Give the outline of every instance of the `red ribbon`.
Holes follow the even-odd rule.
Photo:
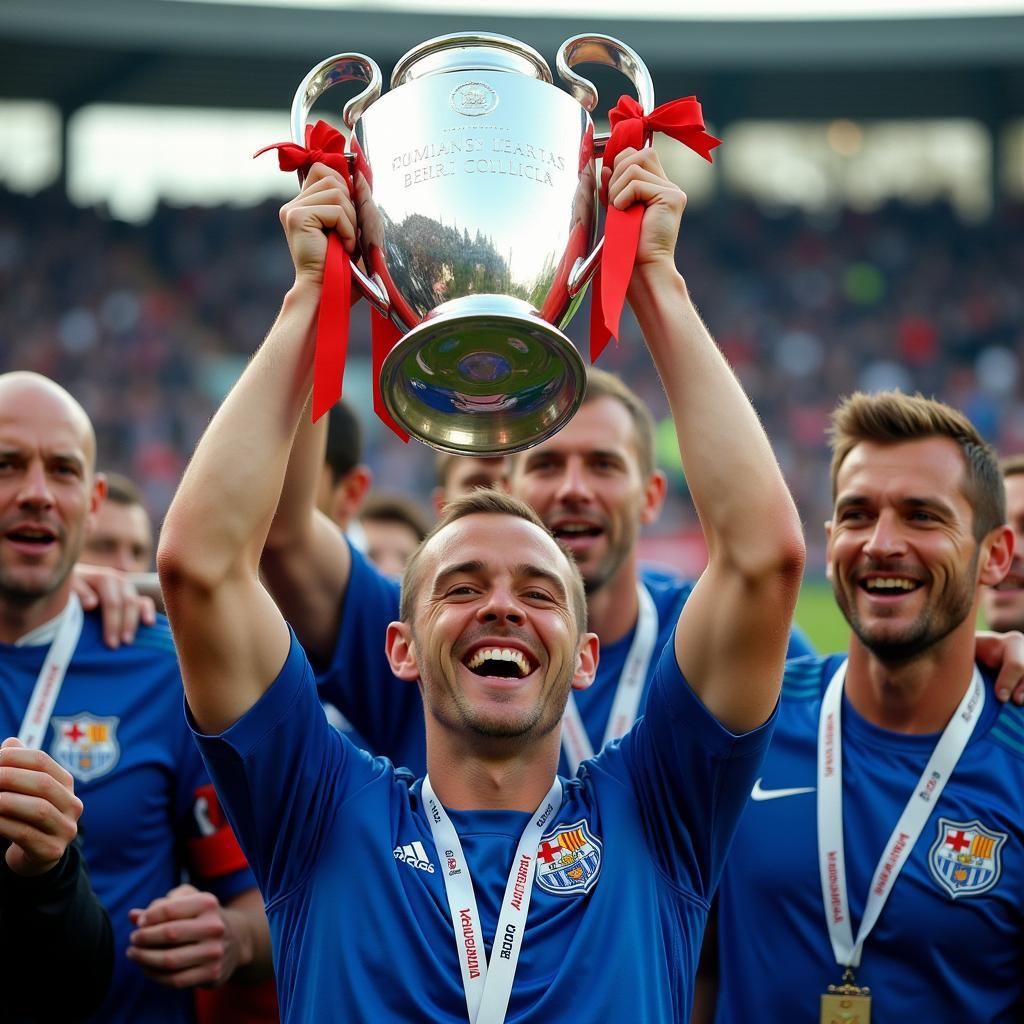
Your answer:
[[[352,280],[351,261],[337,232],[329,230],[315,343],[312,416],[314,423],[341,398],[348,344]],[[305,126],[305,147],[292,143],[282,143],[264,147],[255,156],[276,149],[281,171],[298,172],[301,182],[315,163],[323,163],[339,173],[352,190],[353,185],[343,134],[321,119],[314,125]],[[384,407],[379,388],[379,367],[401,333],[388,318],[375,311],[371,320],[372,336],[374,389],[373,404],[378,416],[405,442],[409,436],[397,426]],[[357,170],[372,184],[371,172],[359,147],[353,140]]]
[[[595,276],[592,299],[590,333],[590,360],[595,362],[612,336],[618,340],[621,314],[635,261],[644,209],[641,204],[636,203],[624,211],[611,206],[606,210],[604,251]],[[701,107],[694,95],[662,104],[646,116],[636,98],[622,96],[609,115],[612,131],[603,156],[603,167],[610,168],[618,154],[625,148],[641,149],[651,138],[654,132],[661,132],[674,138],[712,163],[711,151],[721,143],[705,131]]]

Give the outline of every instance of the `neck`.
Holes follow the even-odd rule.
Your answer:
[[[969,618],[941,641],[912,659],[897,663],[883,662],[862,645],[856,637],[852,639],[845,688],[846,696],[856,711],[870,722],[891,731],[909,734],[927,734],[941,731],[948,723],[970,683],[974,667],[974,617]]]
[[[553,783],[557,769],[560,733],[556,728],[551,734],[513,754],[484,755],[470,744],[428,734],[427,765],[432,785],[441,803],[453,810],[503,809],[530,812],[535,811]]]
[[[636,589],[638,577],[635,555],[631,555],[622,565],[612,578],[597,590],[587,595],[588,630],[597,634],[603,647],[619,641],[635,627],[639,611]]]
[[[10,594],[0,594],[0,643],[12,644],[28,633],[59,615],[68,602],[71,592],[71,584],[70,579],[52,593],[36,599],[26,599]]]

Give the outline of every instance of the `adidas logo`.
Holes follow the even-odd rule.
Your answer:
[[[413,843],[396,847],[393,852],[395,859],[418,869],[432,874],[436,870],[430,862],[428,856],[420,841],[414,841]]]

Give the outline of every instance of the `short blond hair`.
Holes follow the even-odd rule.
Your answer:
[[[969,419],[957,409],[918,393],[908,395],[895,389],[872,394],[857,392],[843,399],[833,412],[828,433],[832,454],[830,471],[833,502],[836,496],[838,474],[845,459],[858,444],[868,442],[885,445],[937,437],[949,438],[960,448],[965,467],[964,494],[972,508],[974,536],[979,542],[993,529],[1006,522],[1005,488],[995,452],[983,439]]]

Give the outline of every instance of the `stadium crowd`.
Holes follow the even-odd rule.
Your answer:
[[[806,525],[827,518],[827,452],[823,433],[832,404],[841,394],[893,386],[934,395],[963,410],[999,452],[1024,449],[1021,360],[1024,355],[1024,206],[1006,206],[985,223],[963,223],[948,206],[891,204],[867,215],[847,210],[817,217],[795,212],[771,214],[733,199],[719,207],[691,208],[677,258],[707,321],[763,419]],[[290,279],[287,255],[276,236],[276,204],[249,209],[159,209],[148,225],[129,226],[73,206],[54,190],[31,198],[0,192],[0,370],[31,368],[58,380],[81,400],[94,422],[105,468],[121,471],[142,485],[149,507],[159,523],[201,431],[274,319],[276,297]],[[635,323],[627,315],[622,345],[605,351],[600,366],[629,378],[660,421],[658,456],[670,474],[668,523],[692,522],[662,390],[646,362]],[[404,490],[425,501],[433,482],[429,464],[367,417],[366,457],[381,488]],[[350,359],[370,351],[365,305],[353,317]],[[823,565],[820,543],[812,536],[809,565],[816,571]],[[582,310],[569,332],[582,344],[587,319]]]

